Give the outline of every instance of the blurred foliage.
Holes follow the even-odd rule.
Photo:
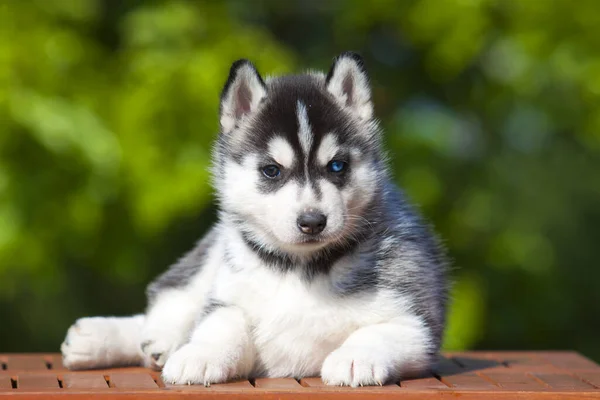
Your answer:
[[[571,348],[600,360],[598,317],[600,313],[599,267],[600,206],[600,4],[595,0],[472,0],[272,1],[0,0],[0,351],[56,351],[70,322],[84,315],[130,314],[144,309],[144,285],[193,244],[215,218],[207,170],[211,144],[217,132],[218,95],[232,61],[243,56],[252,59],[264,74],[328,68],[333,55],[350,48],[362,52],[372,77],[377,114],[382,121],[395,176],[443,236],[454,261],[454,296],[445,348],[528,349]]]

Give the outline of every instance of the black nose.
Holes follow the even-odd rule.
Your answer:
[[[324,229],[326,225],[327,220],[326,216],[321,213],[317,212],[307,212],[302,214],[298,217],[297,222],[300,231],[306,234],[315,235],[321,233]]]

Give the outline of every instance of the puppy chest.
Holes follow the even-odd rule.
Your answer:
[[[352,332],[369,322],[369,315],[363,308],[365,304],[353,299],[341,298],[332,294],[325,285],[316,283],[311,285],[301,281],[288,278],[282,279],[277,283],[264,280],[260,288],[255,286],[256,292],[246,293],[248,298],[242,302],[248,316],[254,341],[262,363],[269,373],[275,376],[279,367],[290,368],[299,374],[304,373],[307,368],[313,372],[317,372],[327,354],[339,347]]]

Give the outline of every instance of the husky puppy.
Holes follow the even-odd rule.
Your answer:
[[[194,248],[149,285],[147,313],[128,317],[105,317],[81,318],[69,329],[61,349],[66,367],[73,369],[99,368],[121,365],[145,365],[161,369],[165,381],[180,384],[206,384],[223,382],[236,377],[302,377],[319,375],[329,385],[379,385],[427,369],[437,356],[443,332],[447,297],[446,260],[442,249],[390,178],[381,144],[383,138],[373,113],[369,80],[361,58],[352,52],[337,56],[327,76],[316,72],[263,79],[247,59],[234,62],[220,99],[220,134],[214,148],[212,172],[220,207],[219,221]]]

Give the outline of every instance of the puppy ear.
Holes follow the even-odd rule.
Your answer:
[[[368,76],[361,56],[356,53],[350,52],[345,52],[335,59],[326,78],[327,89],[338,101],[341,106],[346,108],[359,118],[367,120],[371,119],[373,114],[373,108],[371,100],[371,91]]]
[[[224,87],[221,95],[220,112],[220,118],[221,132],[227,134],[234,130],[242,120],[255,112],[261,100],[266,97],[267,93],[266,85],[253,64],[249,60],[242,59],[233,63],[231,67],[228,79]]]

